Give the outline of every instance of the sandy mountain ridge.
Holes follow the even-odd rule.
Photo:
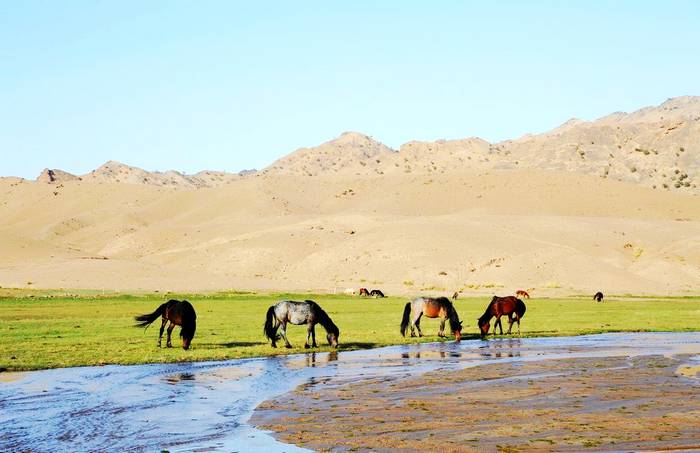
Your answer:
[[[465,168],[484,170],[491,169],[532,169],[561,170],[640,184],[648,187],[697,193],[700,185],[700,97],[687,96],[671,99],[656,107],[647,107],[631,113],[617,112],[591,122],[573,119],[548,132],[492,144],[479,138],[425,142],[412,141],[405,144],[395,151],[367,136],[354,132],[346,132],[338,138],[314,148],[302,148],[278,160],[263,171],[267,173],[315,176],[328,173],[360,175],[401,173],[414,174],[439,174]]]
[[[242,177],[255,172],[255,170],[245,170],[238,173],[229,173],[218,171],[202,171],[192,175],[188,175],[174,170],[162,172],[151,172],[115,161],[109,161],[98,168],[84,175],[79,176],[57,169],[44,169],[35,181],[43,183],[59,183],[68,181],[81,180],[101,182],[137,184],[142,184],[167,187],[192,189],[193,188],[214,187],[227,184]]]
[[[303,148],[250,177],[233,176],[227,184],[182,180],[178,172],[159,173],[154,185],[152,173],[113,162],[75,180],[56,170],[45,176],[52,184],[0,177],[0,287],[183,291],[238,289],[339,291],[362,286],[379,288],[390,294],[451,295],[456,289],[468,294],[508,294],[524,288],[536,296],[573,293],[687,294],[700,292],[700,203],[692,185],[653,190],[651,179],[615,181],[618,161],[639,165],[638,175],[645,175],[641,161],[677,164],[692,182],[697,170],[697,98],[677,98],[657,107],[628,114],[614,114],[592,122],[570,121],[550,132],[494,145],[478,139],[407,143],[397,152],[361,134],[349,133],[315,148]],[[584,157],[559,144],[570,142],[583,147]],[[597,172],[613,159],[607,179]],[[554,155],[552,162],[540,157],[537,153]],[[628,149],[645,146],[649,154]],[[613,158],[602,155],[612,148]]]
[[[695,193],[700,192],[700,97],[687,96],[670,99],[657,107],[646,107],[631,113],[616,112],[591,122],[573,119],[550,131],[493,144],[476,137],[454,140],[439,140],[432,142],[412,141],[404,144],[396,151],[366,135],[356,132],[345,132],[338,137],[315,147],[299,149],[279,159],[260,172],[247,170],[237,173],[205,171],[189,176],[176,171],[150,172],[111,160],[87,175],[78,176],[56,169],[45,169],[36,180],[42,182],[60,182],[79,178],[107,182],[119,182],[181,188],[217,187],[251,174],[314,176],[327,175],[378,175],[398,173],[415,174],[440,174],[461,169],[537,169],[565,171],[636,183],[659,190],[674,190]]]

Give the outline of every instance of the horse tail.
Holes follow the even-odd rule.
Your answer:
[[[135,317],[135,319],[138,323],[134,327],[147,327],[157,319],[163,315],[167,306],[171,302],[166,302],[161,305],[153,312],[149,314],[145,314],[141,315]]]
[[[402,336],[406,337],[405,336],[406,329],[408,328],[410,318],[411,308],[411,302],[407,302],[405,306],[401,323],[401,327],[400,329]]]
[[[269,307],[267,312],[265,321],[264,326],[264,333],[267,338],[275,342],[276,338],[275,319],[275,306],[273,305]]]
[[[196,329],[196,313],[193,307],[188,301],[182,301],[185,302],[183,310],[183,315],[182,324],[180,332],[180,337],[184,339],[192,340],[194,336]]]

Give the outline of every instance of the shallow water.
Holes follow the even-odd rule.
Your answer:
[[[560,358],[700,354],[700,333],[633,333],[549,338],[480,340],[395,346],[371,350],[307,354],[294,356],[198,363],[70,368],[15,374],[12,379],[0,382],[0,451],[25,450],[40,451],[91,450],[134,451],[167,449],[173,451],[305,451],[296,447],[279,443],[265,433],[247,424],[254,408],[263,401],[291,391],[301,384],[341,377],[343,381],[375,378],[398,379],[430,371],[445,370],[515,361],[547,360]],[[696,366],[697,356],[689,361]]]

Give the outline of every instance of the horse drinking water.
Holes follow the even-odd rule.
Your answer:
[[[445,337],[444,330],[446,320],[449,320],[451,330],[455,337],[456,341],[460,341],[462,325],[456,310],[451,302],[445,297],[432,298],[420,297],[406,304],[405,307],[401,324],[401,334],[405,337],[406,331],[410,324],[411,337],[415,337],[415,333],[414,328],[418,330],[419,336],[423,336],[420,326],[420,320],[423,315],[429,318],[442,317],[438,334],[439,337]]]
[[[181,326],[180,336],[183,342],[183,349],[188,350],[195,333],[196,327],[196,314],[192,305],[186,300],[181,301],[172,299],[167,302],[159,306],[153,313],[136,316],[135,320],[139,322],[135,327],[147,327],[158,318],[162,316],[162,323],[159,334],[158,347],[161,347],[164,328],[169,320],[170,324],[167,330],[167,338],[166,347],[172,347],[171,340],[171,333],[176,324]]]
[[[264,334],[272,343],[272,347],[276,347],[277,335],[278,327],[282,338],[284,339],[286,348],[292,347],[287,338],[286,331],[287,322],[296,325],[307,324],[307,334],[305,348],[309,348],[309,338],[312,338],[312,347],[317,347],[315,336],[315,325],[318,323],[322,325],[327,332],[327,340],[330,346],[334,348],[338,346],[339,329],[333,322],[326,312],[316,303],[310,300],[306,300],[302,302],[285,300],[269,307],[264,325]]]
[[[507,315],[509,320],[509,328],[507,334],[511,334],[512,324],[517,320],[518,328],[518,333],[520,336],[520,319],[525,315],[526,307],[523,301],[513,296],[502,297],[494,296],[483,315],[478,320],[478,327],[480,331],[482,340],[487,335],[490,327],[490,322],[491,318],[496,317],[496,321],[494,327],[493,334],[496,335],[496,327],[498,326],[500,330],[500,334],[503,335],[501,320],[501,316]],[[515,321],[512,316],[515,315]]]

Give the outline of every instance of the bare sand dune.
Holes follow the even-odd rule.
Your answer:
[[[330,290],[362,286],[380,287],[390,294],[450,294],[459,288],[468,293],[509,293],[519,288],[534,289],[534,295],[583,292],[680,294],[700,290],[700,204],[696,195],[657,190],[587,175],[550,171],[463,170],[437,177],[402,173],[367,176],[357,179],[351,175],[307,177],[261,174],[237,180],[221,187],[187,190],[140,184],[120,184],[86,180],[66,181],[58,185],[6,179],[0,180],[0,287],[86,288],[132,290],[187,290],[244,289]]]
[[[681,97],[628,114],[618,112],[591,122],[571,120],[551,131],[494,144],[478,138],[405,143],[396,151],[365,135],[351,131],[319,146],[297,150],[259,172],[232,173],[205,171],[190,176],[176,171],[151,172],[112,161],[83,176],[46,169],[35,182],[0,177],[0,285],[13,287],[96,288],[131,290],[210,290],[232,288],[330,291],[359,286],[380,287],[390,294],[473,292],[506,294],[521,288],[540,294],[591,292],[678,294],[700,291],[700,97]]]

